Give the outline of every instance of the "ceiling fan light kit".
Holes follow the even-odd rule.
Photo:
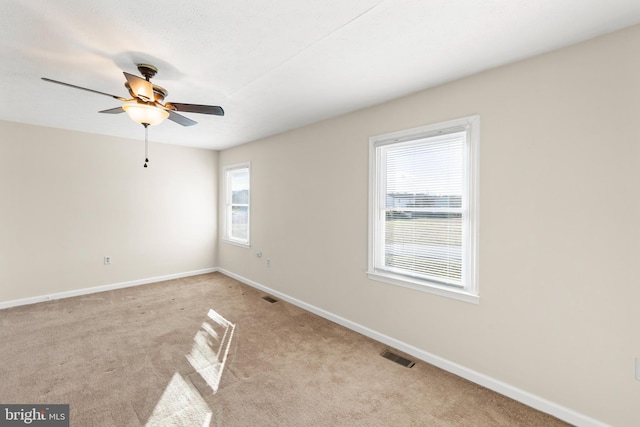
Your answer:
[[[131,119],[137,123],[144,125],[145,124],[152,126],[159,124],[167,118],[169,117],[169,111],[148,104],[140,103],[136,101],[127,101],[122,105],[122,109],[126,112]]]
[[[190,126],[198,123],[178,113],[176,111],[213,115],[224,116],[224,110],[219,106],[179,103],[163,103],[164,99],[168,93],[166,89],[151,83],[150,79],[156,75],[157,68],[148,64],[137,64],[138,71],[145,77],[144,79],[129,73],[123,72],[126,79],[125,86],[132,98],[128,99],[91,89],[43,77],[42,80],[111,97],[123,102],[122,106],[101,111],[99,113],[116,114],[124,112],[134,121],[145,127],[145,153],[146,155],[148,142],[147,135],[147,127],[156,125],[168,119],[183,126]],[[147,167],[148,158],[145,154],[145,163],[143,167]]]

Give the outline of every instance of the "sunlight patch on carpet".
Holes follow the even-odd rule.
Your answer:
[[[212,413],[207,404],[192,384],[186,381],[179,373],[175,373],[155,407],[152,414],[145,425],[145,427],[176,426],[181,425],[188,426],[209,426],[212,418]]]
[[[236,324],[229,321],[211,308],[207,315],[207,319],[201,326],[194,338],[194,344],[190,353],[185,356],[191,365],[212,390],[214,395],[217,392],[227,359]],[[176,371],[144,427],[176,426],[180,425],[189,426],[209,426],[212,419],[212,412],[204,399],[192,382]]]
[[[191,351],[186,357],[195,370],[206,382],[212,390],[214,394],[217,392],[219,385],[225,366],[230,346],[235,328],[235,325],[210,308],[208,315],[210,322],[203,322],[200,329],[194,338],[195,342]]]

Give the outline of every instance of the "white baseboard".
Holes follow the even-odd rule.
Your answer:
[[[112,284],[98,286],[87,288],[44,295],[8,301],[0,302],[0,309],[49,301],[59,299],[95,293],[134,286],[181,278],[214,272],[218,271],[217,267],[167,275]]]
[[[219,267],[218,271],[241,282],[274,296],[338,324],[417,358],[482,386],[506,396],[538,410],[556,417],[575,426],[588,427],[609,427],[609,425],[538,396],[448,360],[436,355],[375,331],[364,326],[309,304]]]

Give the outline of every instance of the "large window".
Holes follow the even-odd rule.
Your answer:
[[[477,263],[477,155],[479,140],[479,117],[474,116],[370,138],[370,197],[369,274],[370,278],[472,302],[478,302]]]
[[[224,230],[223,239],[229,242],[247,246],[249,246],[250,228],[250,166],[248,162],[242,164],[232,165],[224,167],[224,195],[225,199],[224,222]]]

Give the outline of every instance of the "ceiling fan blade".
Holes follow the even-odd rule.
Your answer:
[[[45,81],[62,85],[91,92],[111,97],[122,101],[126,101],[126,99],[118,96],[99,91],[82,87],[80,86],[75,85],[59,81],[43,77],[41,79]]]
[[[222,107],[218,106],[201,105],[195,104],[175,103],[171,102],[170,105],[174,107],[177,111],[184,112],[188,112],[206,114],[224,116],[224,111]]]
[[[125,112],[123,108],[121,107],[117,107],[115,108],[99,111],[99,113],[113,114],[117,114]]]
[[[142,98],[142,100],[147,101],[154,101],[153,85],[148,81],[144,79],[126,72],[123,72],[131,89],[135,96]]]
[[[175,112],[171,110],[166,110],[170,113],[168,119],[173,121],[183,126],[191,126],[197,124],[197,122],[190,119]]]

